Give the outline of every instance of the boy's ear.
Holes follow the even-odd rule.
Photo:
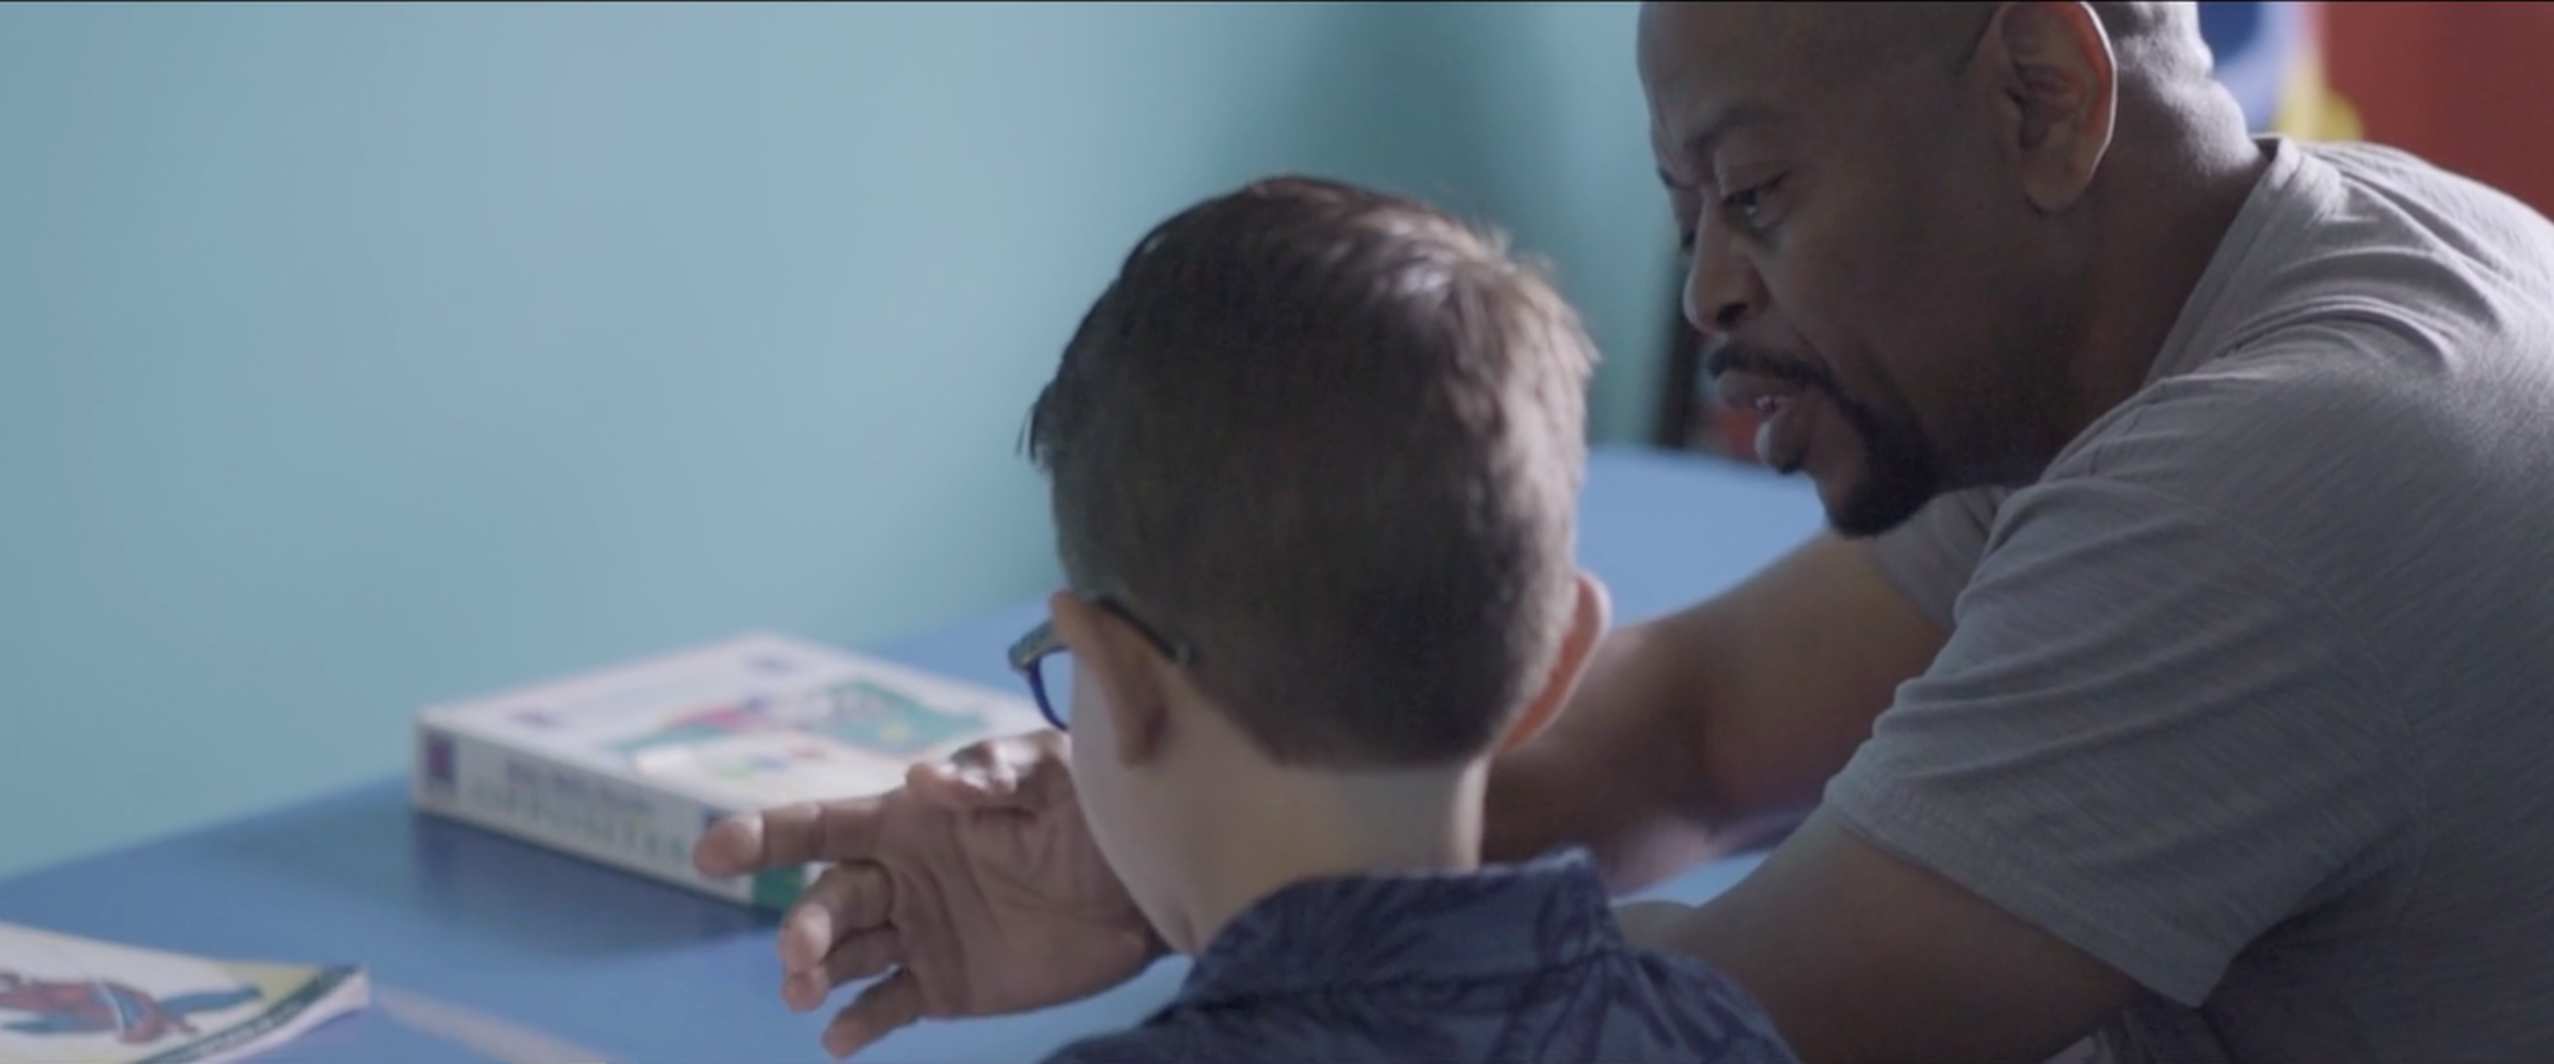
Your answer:
[[[1156,760],[1170,735],[1163,663],[1157,650],[1121,619],[1066,590],[1050,595],[1049,612],[1057,633],[1073,655],[1075,665],[1097,706],[1075,705],[1076,716],[1105,712],[1120,763],[1133,767]]]
[[[1583,569],[1576,574],[1573,610],[1560,646],[1535,695],[1509,725],[1496,750],[1502,754],[1531,740],[1556,720],[1564,708],[1610,620],[1610,599],[1603,584]]]

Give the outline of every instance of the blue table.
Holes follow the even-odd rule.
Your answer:
[[[769,916],[409,811],[403,781],[395,779],[0,881],[0,920],[218,958],[361,962],[380,986],[486,1014],[619,1060],[698,1064],[819,1060],[823,1015],[792,1015],[779,1004]],[[1808,488],[1744,468],[1642,451],[1601,449],[1592,461],[1583,508],[1581,558],[1613,589],[1618,623],[1656,615],[1725,588],[1816,530],[1822,518]],[[1113,992],[1072,1006],[1012,1017],[918,1025],[875,1047],[864,1061],[1029,1061],[1073,1037],[1130,1024],[1171,996],[1186,966],[1172,959]],[[982,682],[1012,684],[1000,652],[1043,608],[1036,600],[873,650],[906,662]],[[274,1059],[297,1061],[480,1061],[484,1056],[406,1024],[379,1008],[317,1030]],[[1744,858],[1703,865],[1649,895],[1696,902],[1727,887],[1754,865]]]

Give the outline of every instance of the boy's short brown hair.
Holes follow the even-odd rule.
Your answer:
[[[1146,621],[1194,647],[1193,678],[1275,759],[1368,768],[1443,763],[1483,753],[1553,659],[1574,604],[1574,509],[1584,461],[1584,391],[1595,353],[1574,312],[1535,270],[1509,256],[1501,238],[1420,203],[1336,182],[1294,177],[1265,180],[1186,209],[1145,236],[1082,322],[1030,416],[1028,452],[1050,475],[1062,564],[1076,592],[1116,595]]]

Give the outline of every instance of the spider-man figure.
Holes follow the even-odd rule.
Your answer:
[[[28,1034],[80,1034],[115,1033],[123,1044],[145,1045],[171,1033],[197,1033],[184,1017],[192,1013],[217,1011],[255,1000],[260,992],[247,986],[225,991],[179,995],[162,1000],[122,983],[84,980],[70,981],[29,980],[12,971],[0,970],[0,1009],[30,1013],[33,1017],[0,1025],[10,1030]]]

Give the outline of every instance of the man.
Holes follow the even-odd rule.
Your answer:
[[[1494,858],[1588,844],[1621,889],[1815,806],[1753,876],[1692,913],[1643,914],[1648,935],[1733,974],[1808,1061],[2105,1059],[2167,1061],[2554,1060],[2554,787],[2538,762],[2554,745],[2554,495],[2539,485],[2554,443],[2554,229],[2509,198],[2384,149],[2253,140],[2209,69],[2189,5],[2017,3],[1823,9],[1815,5],[1658,5],[1644,11],[1638,49],[1661,175],[1693,244],[1687,315],[1718,344],[1711,362],[1724,396],[1762,411],[1761,457],[1814,479],[1835,529],[1716,600],[1608,638],[1559,725],[1494,768],[1488,828]],[[822,856],[847,860],[783,925],[781,952],[800,1006],[841,980],[903,963],[919,990],[855,1001],[828,1034],[844,1050],[912,1019],[1038,1004],[1114,982],[1143,961],[1123,948],[1023,975],[1025,948],[1074,945],[1075,923],[1118,895],[1089,865],[1050,741],[988,747],[883,801],[777,811],[714,831],[699,854],[715,870]]]

